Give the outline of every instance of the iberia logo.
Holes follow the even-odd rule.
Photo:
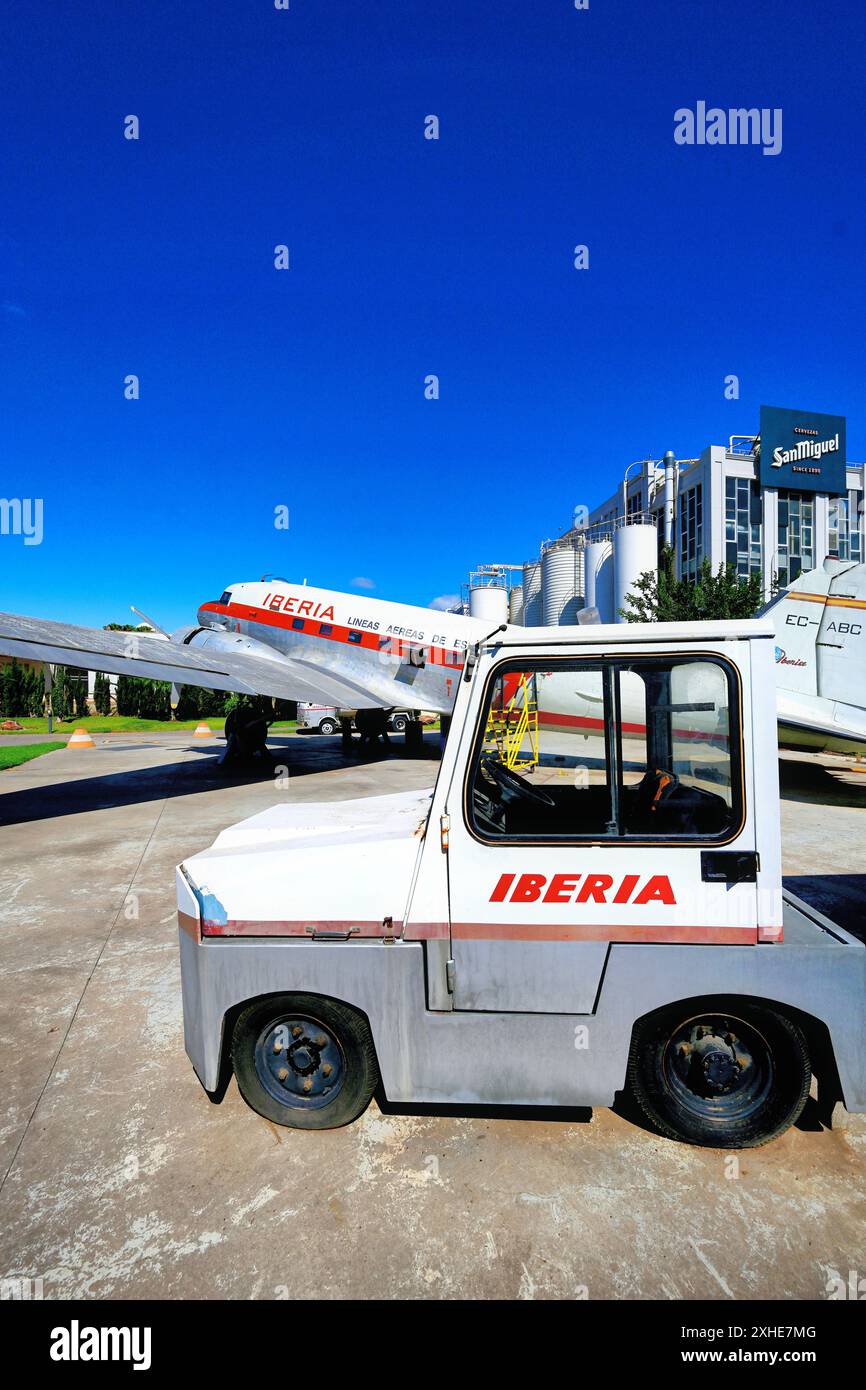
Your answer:
[[[777,664],[785,664],[791,666],[805,667],[807,663],[803,660],[799,658],[789,658],[785,650],[777,646],[775,649],[775,660]]]
[[[549,878],[545,875],[528,873],[522,874],[504,873],[499,878],[489,898],[490,902],[565,904],[570,903],[599,903],[644,905],[655,902],[674,905],[676,900],[669,878],[665,875],[651,875],[642,881],[641,875],[631,874],[624,875],[614,890],[614,877],[606,874],[576,874],[556,873]]]

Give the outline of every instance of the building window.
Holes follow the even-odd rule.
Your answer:
[[[779,585],[784,588],[796,580],[800,574],[814,568],[814,499],[812,495],[783,491],[778,492],[778,528],[776,566]]]
[[[846,496],[829,498],[829,518],[828,550],[830,555],[844,561],[860,562],[862,553],[858,503],[859,499],[857,491],[852,489]]]
[[[736,570],[738,578],[745,579],[761,570],[762,517],[762,500],[758,485],[747,478],[727,477],[726,482],[726,564]]]
[[[702,484],[698,484],[681,495],[679,503],[680,533],[680,573],[683,578],[695,579],[703,554]]]
[[[640,490],[627,497],[627,519],[632,520],[640,516],[643,510],[643,498]]]

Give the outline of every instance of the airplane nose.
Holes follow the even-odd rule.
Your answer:
[[[200,607],[197,613],[197,622],[200,627],[229,627],[229,620],[222,614],[214,611],[205,604]]]

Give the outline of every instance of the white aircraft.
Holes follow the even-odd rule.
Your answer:
[[[450,713],[468,647],[489,635],[491,623],[470,617],[325,590],[267,577],[260,581],[232,585],[215,601],[206,602],[198,609],[198,626],[179,629],[168,637],[93,629],[0,613],[0,653],[28,660],[165,680],[176,686],[186,685],[352,708],[408,708]]]
[[[267,577],[258,582],[233,584],[217,601],[204,603],[198,611],[198,626],[177,630],[169,638],[88,628],[0,613],[0,653],[29,660],[166,680],[178,688],[181,684],[352,708],[405,708],[450,713],[468,648],[492,634],[488,620],[325,590]],[[766,608],[775,621],[780,743],[789,746],[844,752],[866,751],[866,623],[866,566],[827,560],[822,568],[801,576]],[[589,723],[598,712],[587,707],[584,717]],[[594,609],[580,616],[591,622]]]
[[[777,703],[780,745],[824,751],[863,753],[866,749],[866,565],[827,559],[822,567],[800,575],[788,589],[780,593],[763,611],[774,619],[776,634]]]

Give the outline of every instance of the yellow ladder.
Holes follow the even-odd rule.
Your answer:
[[[523,673],[517,688],[508,702],[498,712],[491,707],[485,732],[485,744],[492,744],[500,760],[511,770],[534,768],[538,762],[538,713],[536,700],[531,696],[530,681]],[[529,737],[529,749],[521,755],[524,740]],[[518,711],[517,720],[512,719],[514,711]]]

